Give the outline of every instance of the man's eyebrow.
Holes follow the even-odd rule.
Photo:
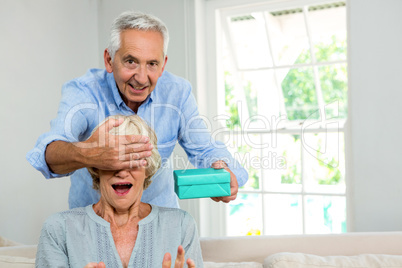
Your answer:
[[[126,54],[123,58],[124,60],[131,59],[137,60],[137,58],[129,54],[127,56]]]
[[[160,61],[156,59],[152,60],[149,60],[148,63],[160,63]]]
[[[126,60],[130,60],[139,61],[139,59],[129,54],[122,57],[124,58],[121,59]],[[156,59],[150,59],[152,60],[147,60],[147,63],[158,63],[159,65],[160,61],[161,60]]]

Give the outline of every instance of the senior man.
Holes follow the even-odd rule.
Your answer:
[[[238,187],[246,183],[249,175],[221,144],[212,140],[204,122],[200,119],[197,106],[189,82],[164,70],[167,62],[167,50],[169,37],[167,28],[163,22],[154,16],[138,12],[127,11],[118,16],[112,26],[109,46],[104,52],[105,69],[91,69],[83,76],[63,84],[62,95],[57,117],[51,121],[51,130],[40,136],[34,149],[27,153],[27,160],[47,178],[70,176],[71,184],[69,195],[69,208],[82,207],[99,201],[99,194],[92,187],[92,180],[86,168],[93,167],[103,170],[118,170],[147,165],[145,158],[151,154],[152,147],[147,137],[137,135],[115,136],[108,134],[110,129],[122,123],[117,120],[109,119],[91,135],[93,129],[108,116],[117,114],[128,115],[136,114],[151,124],[158,136],[158,150],[162,158],[162,167],[154,177],[153,183],[143,194],[142,201],[159,206],[178,207],[178,201],[174,191],[174,184],[170,157],[177,141],[185,150],[191,163],[198,168],[224,168],[231,173],[231,196],[211,198],[215,201],[229,202],[237,197]]]

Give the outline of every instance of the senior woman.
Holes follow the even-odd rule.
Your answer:
[[[151,179],[161,165],[161,160],[157,148],[157,139],[153,130],[137,115],[132,116],[118,116],[114,118],[116,127],[112,127],[109,133],[116,135],[139,135],[148,136],[153,147],[151,156],[147,157],[147,166],[135,167],[125,170],[98,170],[94,168],[87,168],[93,177],[93,187],[100,192],[100,201],[95,204],[54,214],[45,221],[41,234],[36,259],[36,267],[84,267],[88,268],[103,267],[111,268],[118,267],[172,267],[187,267],[203,267],[200,245],[194,220],[188,213],[180,209],[160,207],[141,202],[141,197],[144,190],[151,183]],[[170,263],[172,259],[176,259],[174,263]]]

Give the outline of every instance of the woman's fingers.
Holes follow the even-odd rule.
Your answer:
[[[187,262],[188,268],[196,268],[195,264],[193,260],[189,258],[188,260],[187,258]]]
[[[178,268],[182,268],[184,266],[185,260],[185,252],[182,246],[181,245],[178,247],[176,260],[175,262],[175,266],[173,267]]]
[[[92,263],[88,263],[84,268],[106,268],[105,264],[102,262],[97,263],[95,262],[90,262]]]
[[[187,261],[187,263],[185,260],[185,252],[184,248],[180,245],[178,248],[177,252],[177,256],[175,261],[174,268],[183,268],[186,262],[188,266],[188,268],[194,268],[196,267],[194,261],[189,258]],[[171,266],[171,257],[170,253],[166,253],[164,256],[162,266],[162,268],[170,268]]]
[[[166,253],[164,256],[162,266],[162,268],[170,268],[171,266],[171,257],[170,253]]]

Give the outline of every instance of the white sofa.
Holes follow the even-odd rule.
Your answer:
[[[235,237],[219,238],[202,238],[201,241],[203,256],[206,268],[215,267],[258,267],[277,268],[290,267],[295,268],[318,267],[322,268],[337,267],[402,267],[402,232],[379,232],[377,233],[354,233],[323,235],[305,235],[271,236]]]
[[[290,267],[297,268],[318,267],[322,268],[339,267],[387,267],[391,268],[402,267],[402,232],[382,232],[378,233],[353,233],[330,235],[310,235],[276,236],[233,237],[221,238],[201,238],[201,244],[205,268],[219,267],[268,268],[277,268]],[[36,246],[18,244],[0,237],[0,268],[33,268],[36,251]]]

